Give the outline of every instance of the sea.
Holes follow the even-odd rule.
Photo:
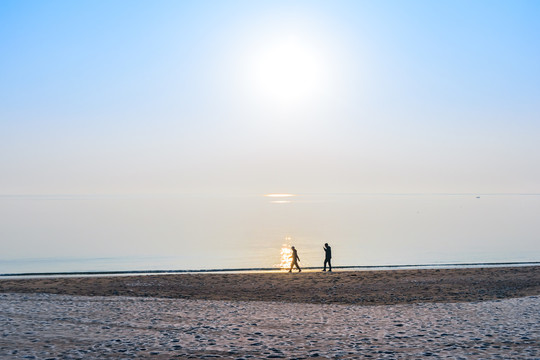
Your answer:
[[[230,194],[90,195],[0,195],[0,276],[57,274],[142,273],[196,271],[279,271],[283,255],[294,245],[300,257],[300,265],[308,269],[319,269],[324,261],[323,245],[327,242],[332,248],[332,261],[335,268],[348,269],[375,269],[425,267],[495,266],[509,264],[537,264],[540,260],[540,194],[272,194]]]

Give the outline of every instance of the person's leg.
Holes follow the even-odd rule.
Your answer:
[[[295,265],[298,269],[299,267],[296,259],[292,261],[291,266],[289,272],[291,272]]]
[[[332,270],[331,259],[328,259],[328,264],[330,273]]]
[[[328,260],[329,259],[325,259],[324,262],[323,270],[321,271],[326,271],[326,267]]]

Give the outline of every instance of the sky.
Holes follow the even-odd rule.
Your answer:
[[[536,1],[280,1],[5,1],[0,6],[0,195],[5,198],[52,196],[260,196],[270,193],[315,194],[540,194],[540,46],[540,4]],[[4,225],[4,236],[33,237],[38,231],[24,235],[13,221]],[[4,213],[12,213],[13,206],[4,204]],[[21,210],[19,216],[23,219],[28,210]]]

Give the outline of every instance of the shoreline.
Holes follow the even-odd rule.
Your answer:
[[[186,273],[120,276],[98,276],[48,277],[16,279],[0,279],[0,293],[41,293],[90,296],[120,296],[181,299],[244,301],[265,301],[320,304],[386,305],[433,302],[472,302],[540,295],[540,266],[454,268],[446,269],[410,269],[369,271],[335,271],[331,273],[318,271],[305,271],[301,273],[275,272],[229,273]]]
[[[4,279],[30,277],[52,277],[73,276],[128,275],[176,274],[201,273],[239,273],[262,272],[283,272],[283,269],[272,267],[260,268],[235,268],[197,269],[182,269],[166,270],[162,269],[150,270],[127,270],[83,271],[32,272],[6,273],[0,274],[0,280]],[[378,270],[428,269],[440,269],[492,267],[505,267],[540,266],[540,262],[531,261],[525,262],[492,262],[470,263],[448,263],[436,264],[376,265],[368,265],[364,266],[358,265],[334,266],[334,269],[347,271]],[[319,266],[313,266],[309,267],[301,267],[305,270],[319,270],[323,268]]]

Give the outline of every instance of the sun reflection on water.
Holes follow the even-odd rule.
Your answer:
[[[283,244],[280,253],[280,260],[281,260],[279,265],[280,269],[289,269],[292,262],[292,252],[290,243],[291,237],[287,237],[284,239],[288,242]]]

